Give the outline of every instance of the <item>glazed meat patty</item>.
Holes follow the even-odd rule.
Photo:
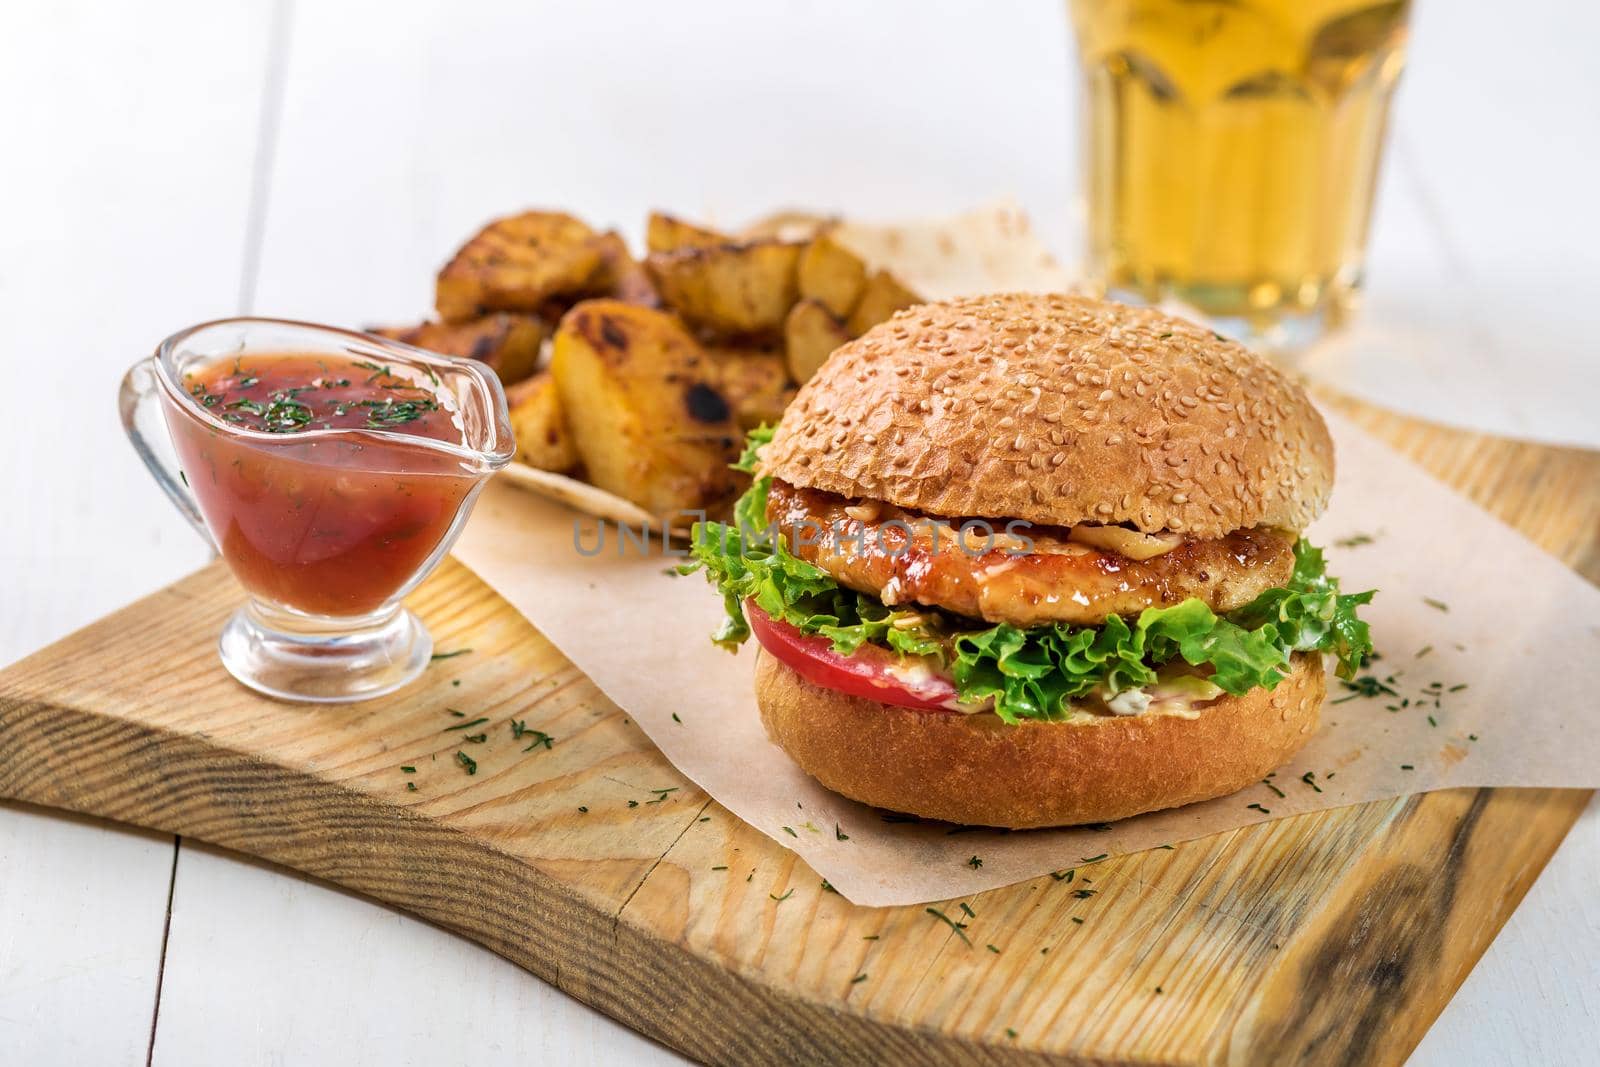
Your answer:
[[[912,603],[1024,628],[1055,622],[1098,626],[1110,615],[1132,616],[1151,606],[1171,606],[1195,596],[1220,614],[1245,605],[1264,590],[1287,583],[1292,573],[1295,533],[1269,528],[1239,530],[1217,540],[1181,541],[1168,551],[1141,561],[1072,540],[1064,528],[1019,526],[1016,532],[1033,544],[1007,535],[999,522],[991,542],[980,528],[961,534],[962,520],[926,516],[874,502],[855,502],[840,496],[795,487],[774,478],[769,493],[767,515],[792,553],[824,570],[845,587],[880,597],[887,605]]]

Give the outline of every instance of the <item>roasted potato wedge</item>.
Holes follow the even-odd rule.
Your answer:
[[[801,300],[793,306],[786,319],[784,332],[786,361],[791,376],[795,382],[803,384],[810,378],[834,350],[851,339],[851,335],[840,321],[834,317],[824,305],[814,300]]]
[[[718,371],[723,393],[733,411],[741,430],[747,432],[762,424],[775,425],[795,393],[780,346],[705,345],[705,351]]]
[[[702,227],[659,212],[652,212],[647,219],[646,247],[648,253],[670,252],[685,248],[706,247],[732,243],[737,239],[707,228]]]
[[[453,322],[474,318],[489,310],[536,311],[554,297],[590,292],[604,264],[594,231],[581,221],[563,213],[534,211],[493,221],[469,240],[439,273],[436,285],[436,309],[443,320]]]
[[[458,323],[427,322],[410,327],[375,327],[369,332],[444,355],[479,360],[493,369],[505,385],[516,383],[533,374],[538,364],[542,345],[551,333],[548,323],[538,316],[514,313],[496,313]]]
[[[537,468],[558,473],[571,472],[578,464],[578,455],[560,401],[552,374],[545,370],[506,389],[511,423],[516,441],[516,460]]]
[[[721,336],[757,336],[777,333],[797,297],[797,265],[802,245],[773,241],[758,241],[750,243],[690,248],[648,255],[646,265],[666,304],[680,313],[691,325]]]
[[[676,315],[607,298],[578,303],[561,321],[554,338],[551,370],[588,481],[662,517],[689,510],[723,511],[738,485],[727,465],[737,458],[742,438],[713,363]]]
[[[649,275],[641,262],[634,258],[620,235],[614,232],[605,232],[594,239],[602,257],[602,267],[597,279],[597,294],[648,307],[660,307],[661,300]]]
[[[903,285],[889,271],[877,270],[868,278],[856,306],[847,319],[847,327],[851,336],[860,336],[872,327],[890,318],[896,311],[922,302],[921,298]]]
[[[789,210],[771,214],[743,228],[735,239],[745,241],[760,238],[775,238],[788,241],[809,241],[835,228],[840,222],[839,217],[799,211]]]
[[[797,277],[799,297],[819,302],[834,316],[842,320],[848,316],[860,297],[866,282],[866,267],[861,259],[823,233],[807,244],[799,260]]]

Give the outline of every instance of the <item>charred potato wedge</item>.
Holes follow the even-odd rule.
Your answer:
[[[510,387],[506,391],[511,423],[516,441],[516,460],[537,468],[558,473],[571,472],[578,464],[578,455],[561,405],[553,376],[547,369]]]
[[[495,313],[471,320],[457,323],[429,322],[410,327],[376,327],[368,332],[444,355],[478,360],[493,369],[504,384],[510,385],[531,376],[537,367],[543,343],[551,332],[546,321],[534,315],[510,313]]]
[[[851,336],[860,336],[872,327],[890,318],[896,311],[922,302],[921,298],[901,284],[891,273],[879,269],[867,279],[859,300],[847,321],[847,327]]]
[[[836,318],[845,319],[855,306],[866,283],[866,267],[861,259],[824,233],[810,242],[800,256],[797,277],[800,298],[813,300],[822,305]]]
[[[741,436],[713,363],[677,317],[662,311],[602,298],[577,304],[562,320],[555,334],[551,369],[585,475],[595,486],[623,497],[660,517],[691,510],[722,511],[738,485],[727,465],[737,458]]]
[[[537,311],[554,297],[589,292],[604,264],[594,231],[584,223],[563,213],[533,211],[497,220],[482,229],[462,247],[436,277],[436,311],[445,322],[456,322],[474,318],[489,310]]]
[[[795,387],[789,376],[782,350],[777,346],[707,345],[704,349],[719,373],[723,392],[742,431],[747,432],[763,424],[775,425],[795,393]]]
[[[640,306],[659,307],[661,302],[652,280],[642,264],[634,258],[619,234],[608,231],[595,239],[595,245],[601,254],[602,266],[597,279],[597,293]]]
[[[680,249],[672,252],[652,253],[645,262],[666,304],[679,312],[691,325],[721,336],[757,336],[777,333],[798,296],[796,273],[802,246],[775,241],[758,241],[749,243]]]
[[[735,238],[710,229],[692,224],[672,216],[653,211],[647,219],[646,248],[649,253],[670,252],[685,248],[716,246],[735,242]]]
[[[794,305],[786,318],[784,333],[786,358],[789,372],[796,383],[805,384],[834,350],[851,339],[851,335],[824,305],[814,300],[802,300]]]

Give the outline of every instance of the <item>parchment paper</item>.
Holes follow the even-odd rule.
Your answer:
[[[1364,698],[1333,682],[1321,730],[1300,755],[1264,783],[1227,798],[1096,828],[1008,833],[893,820],[822,789],[765,738],[751,692],[752,646],[734,657],[707,639],[720,618],[720,600],[701,576],[669,577],[664,573],[678,559],[619,550],[613,527],[599,555],[582,555],[596,546],[597,520],[497,480],[487,488],[455,554],[522,613],[640,725],[673,764],[728,809],[798,854],[847,898],[859,904],[892,905],[947,899],[1077,866],[1089,859],[1160,846],[1279,817],[1435,789],[1462,786],[1600,787],[1600,736],[1595,720],[1595,660],[1600,651],[1600,592],[1512,530],[1455,494],[1346,420],[1327,414],[1337,447],[1339,477],[1329,511],[1306,535],[1323,548],[1347,592],[1377,587],[1379,597],[1366,610],[1381,657],[1369,672],[1389,690]]]

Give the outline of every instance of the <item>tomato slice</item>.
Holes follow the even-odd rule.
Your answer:
[[[763,649],[812,683],[825,688],[887,704],[925,710],[955,712],[949,705],[958,698],[952,681],[937,674],[918,680],[908,680],[893,673],[901,658],[878,646],[865,645],[849,656],[835,651],[826,637],[804,634],[792,625],[768,615],[750,599],[743,605],[751,630]]]

